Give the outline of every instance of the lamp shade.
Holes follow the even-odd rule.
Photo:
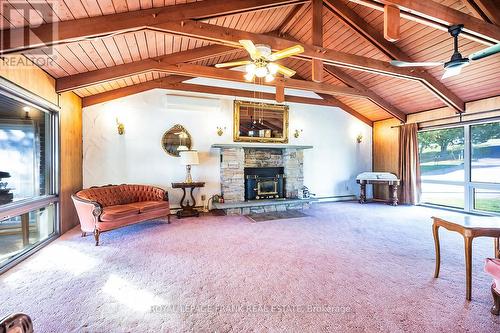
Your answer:
[[[180,154],[180,161],[182,165],[198,165],[199,163],[198,154],[196,150],[188,150],[186,151],[181,151]]]

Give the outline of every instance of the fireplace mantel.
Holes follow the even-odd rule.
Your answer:
[[[313,148],[313,146],[305,145],[299,145],[277,144],[239,144],[235,143],[233,144],[214,144],[210,147],[215,148],[223,149],[238,148],[249,148],[272,149],[294,149],[298,150],[311,149]]]

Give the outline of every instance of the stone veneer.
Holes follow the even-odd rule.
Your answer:
[[[221,148],[221,189],[226,203],[240,202],[244,201],[244,167],[284,167],[286,198],[297,198],[299,190],[303,187],[303,150],[292,148],[262,148],[240,147]]]

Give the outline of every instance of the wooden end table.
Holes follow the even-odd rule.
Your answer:
[[[494,254],[496,258],[500,258],[500,249],[499,245],[500,235],[500,218],[463,215],[464,216],[456,215],[458,216],[438,217],[432,217],[433,221],[433,232],[436,256],[435,271],[434,277],[438,279],[440,267],[440,246],[438,229],[442,227],[448,230],[460,233],[464,239],[465,254],[466,274],[466,299],[471,301],[472,275],[472,249],[473,239],[477,237],[494,237]]]
[[[199,212],[194,208],[196,204],[195,199],[193,195],[193,190],[196,188],[200,188],[205,186],[205,182],[196,182],[188,183],[183,182],[179,183],[172,183],[172,188],[180,188],[183,190],[183,194],[182,198],[180,202],[181,210],[177,211],[177,218],[191,217],[196,216],[194,217],[199,217]],[[186,189],[190,189],[190,196],[193,204],[191,204],[189,199],[186,199],[186,194]]]

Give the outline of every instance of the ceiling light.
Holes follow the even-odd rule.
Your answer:
[[[252,76],[255,72],[256,70],[256,65],[253,63],[246,65],[246,72],[250,74],[251,72]]]
[[[464,67],[469,63],[463,63],[459,65],[445,67],[445,69],[442,79],[446,79],[446,78],[454,76],[460,74],[461,71],[463,67]]]
[[[278,72],[279,66],[277,64],[270,62],[267,66],[267,68],[272,75],[274,75]]]
[[[23,109],[23,111],[28,112],[32,109],[28,106],[24,106]]]
[[[255,71],[255,75],[260,78],[261,78],[265,77],[268,73],[268,71],[266,67],[258,67]]]
[[[268,73],[265,77],[265,82],[267,82],[268,83],[273,81],[274,80],[274,76],[273,75],[269,73],[269,75]]]
[[[250,82],[253,81],[254,77],[254,74],[249,72],[244,75],[245,80]]]

